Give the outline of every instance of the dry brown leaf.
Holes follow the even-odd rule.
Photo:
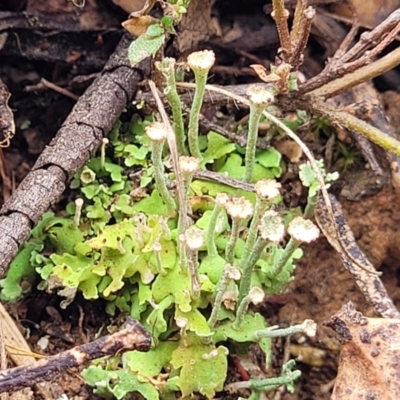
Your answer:
[[[143,16],[137,17],[133,17],[123,22],[122,21],[122,26],[130,33],[135,36],[138,37],[145,33],[147,29],[150,25],[154,24],[159,21],[157,19],[147,15]]]
[[[287,157],[288,157],[291,163],[298,163],[300,160],[303,154],[302,150],[298,145],[297,143],[291,140],[274,140],[273,142],[273,146],[282,154]]]
[[[257,64],[253,64],[249,66],[256,72],[256,73],[260,79],[267,83],[276,82],[280,80],[280,76],[274,73],[268,73],[265,67],[261,65]]]
[[[364,400],[368,399],[385,400],[400,400],[400,319],[367,318],[355,310],[353,305],[350,301],[334,316],[324,324],[335,330],[339,335],[342,342],[342,347],[339,362],[339,369],[331,400]]]

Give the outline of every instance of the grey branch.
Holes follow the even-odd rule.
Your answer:
[[[143,78],[145,74],[141,69],[130,67],[127,57],[127,49],[132,39],[125,35],[105,66],[102,73],[92,84],[80,98],[58,132],[56,136],[45,149],[30,172],[21,183],[15,192],[0,210],[0,277],[4,276],[10,263],[15,256],[19,247],[28,237],[33,226],[49,208],[59,200],[66,186],[67,180],[93,156],[100,145],[103,137],[107,134],[128,103],[134,98],[138,84]]]
[[[13,368],[0,372],[0,393],[19,390],[25,387],[30,387],[36,383],[49,380],[58,373],[73,367],[79,367],[94,359],[106,356],[120,354],[127,351],[136,350],[146,352],[150,350],[151,346],[151,334],[138,322],[129,317],[125,325],[125,328],[111,335],[102,337],[92,342],[76,347],[53,356],[42,359],[35,364],[27,366],[21,366]]]

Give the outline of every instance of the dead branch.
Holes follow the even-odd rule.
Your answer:
[[[317,95],[326,98],[332,97],[344,90],[355,87],[359,84],[376,77],[394,68],[400,64],[400,48],[398,48],[381,58],[352,72],[345,75],[340,78],[333,80],[311,92],[313,95]]]
[[[64,191],[67,179],[83,166],[95,153],[101,143],[102,138],[107,134],[128,103],[134,97],[138,84],[142,80],[145,73],[143,69],[131,69],[126,54],[128,46],[132,39],[126,35],[121,41],[115,52],[105,66],[103,72],[93,83],[81,97],[51,143],[46,148],[37,161],[32,170],[23,181],[11,197],[0,210],[0,276],[4,276],[10,263],[16,254],[19,247],[27,238],[33,225],[37,223],[43,214],[49,207],[57,202]]]
[[[292,44],[290,36],[288,24],[289,12],[285,9],[284,0],[272,0],[273,8],[271,15],[275,21],[278,33],[280,43],[281,47],[282,56],[284,60],[290,58],[292,51]]]
[[[319,88],[328,83],[333,84],[334,80],[353,72],[370,63],[395,37],[399,29],[400,19],[400,9],[397,9],[385,20],[374,29],[361,35],[359,42],[352,47],[347,53],[343,54],[343,51],[339,50],[327,65],[322,72],[302,85],[300,88],[300,93],[307,93]],[[389,40],[385,39],[387,34]],[[370,79],[370,77],[363,79],[365,80]],[[356,74],[360,73],[357,70]],[[371,48],[373,49],[367,52]]]
[[[308,3],[311,6],[322,6],[343,1],[344,0],[309,0]],[[297,0],[285,0],[285,6],[289,9],[294,9],[297,3]],[[270,13],[273,9],[273,8],[272,4],[266,4],[263,9],[266,14]]]
[[[124,329],[86,344],[76,347],[53,356],[47,357],[30,366],[22,366],[9,369],[5,371],[0,371],[0,393],[11,391],[15,391],[25,387],[29,387],[38,382],[50,380],[56,374],[73,367],[80,367],[91,360],[107,356],[120,354],[127,351],[136,350],[146,352],[150,350],[151,346],[151,335],[139,322],[129,318],[126,323]]]
[[[334,125],[338,125],[346,128],[351,131],[364,136],[372,142],[395,155],[400,157],[400,141],[388,134],[362,120],[361,120],[347,112],[332,107],[324,102],[318,96],[310,96],[307,104],[309,104],[309,110],[314,114],[320,115],[328,119]]]

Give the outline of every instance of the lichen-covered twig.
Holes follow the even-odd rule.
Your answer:
[[[400,157],[400,141],[377,128],[369,124],[342,110],[339,110],[329,105],[317,98],[311,97],[310,108],[315,111],[315,113],[323,116],[329,119],[334,125],[337,124],[363,136],[382,147],[384,149]]]
[[[78,367],[82,366],[89,361],[101,357],[120,354],[126,351],[136,350],[145,352],[150,350],[151,344],[151,334],[138,322],[129,317],[123,330],[83,345],[74,347],[73,349],[43,359],[32,365],[13,368],[0,372],[0,393],[18,390],[22,388],[31,386],[35,383],[51,379],[55,374],[73,367]]]
[[[122,39],[120,44],[104,68],[103,72],[86,91],[77,102],[72,111],[55,137],[40,156],[32,170],[9,199],[4,204],[0,211],[0,276],[5,276],[9,264],[17,253],[19,247],[29,236],[32,227],[50,207],[58,201],[65,188],[67,177],[72,175],[84,165],[94,155],[101,143],[102,137],[110,131],[113,125],[125,108],[128,101],[132,100],[137,88],[138,83],[143,79],[144,73],[140,70],[131,68],[126,56],[127,49],[132,39],[127,36]]]
[[[328,241],[338,253],[344,266],[352,275],[356,283],[366,298],[375,309],[380,316],[387,318],[400,318],[400,313],[397,309],[388,295],[384,286],[377,273],[377,272],[359,248],[351,231],[346,222],[340,207],[340,203],[331,195],[331,202],[335,217],[335,222],[339,229],[340,235],[338,236],[335,228],[327,218],[327,211],[323,201],[320,199],[317,204],[315,216],[318,224]]]

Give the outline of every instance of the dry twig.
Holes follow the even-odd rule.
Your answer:
[[[105,336],[92,342],[79,346],[77,346],[70,350],[45,358],[30,366],[22,366],[10,369],[0,372],[0,393],[17,390],[25,387],[29,387],[38,382],[50,380],[55,374],[73,367],[80,367],[89,361],[106,356],[120,354],[127,351],[136,350],[146,352],[150,350],[151,344],[151,334],[138,322],[129,317],[123,329],[111,335]]]
[[[367,66],[395,37],[400,28],[400,8],[391,14],[388,18],[371,31],[363,33],[358,43],[345,53],[340,49],[330,61],[321,73],[303,84],[300,88],[300,93],[309,93],[327,84],[334,85],[335,80],[343,76],[356,71],[358,75],[360,67]],[[398,56],[396,52],[392,57],[396,60],[391,62],[387,61],[388,69],[376,68],[377,74],[365,77],[361,81],[367,80],[384,72],[399,64]],[[372,49],[371,51],[366,51]]]
[[[36,224],[43,214],[49,207],[57,202],[65,189],[66,181],[94,155],[101,143],[102,139],[111,129],[114,123],[126,107],[127,102],[132,100],[139,82],[143,79],[144,71],[139,69],[132,69],[126,55],[127,49],[132,40],[129,36],[125,36],[104,68],[103,72],[92,84],[81,97],[55,137],[40,156],[32,170],[21,183],[18,188],[0,210],[0,276],[4,276],[11,261],[17,253],[19,246],[26,240],[30,233],[32,225]]]

